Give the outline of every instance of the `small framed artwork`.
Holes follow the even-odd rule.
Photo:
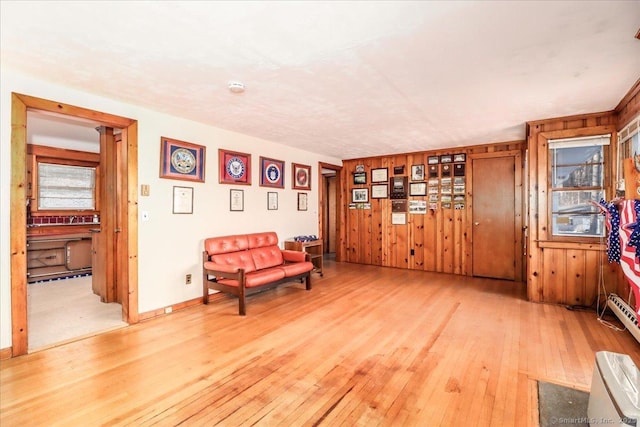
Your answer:
[[[406,213],[392,213],[391,222],[394,225],[405,225],[406,223]]]
[[[453,162],[465,162],[466,160],[466,156],[463,152],[462,154],[454,154],[453,158]]]
[[[428,167],[428,171],[429,177],[430,179],[435,178],[436,178],[439,176],[438,171],[438,166],[436,165],[429,165]]]
[[[463,176],[461,177],[465,176],[465,166],[467,166],[463,163],[458,163],[460,164],[454,164],[454,176],[458,177]]]
[[[230,189],[230,211],[244,211],[244,197],[243,190],[235,189]]]
[[[307,193],[298,193],[298,205],[297,207],[298,211],[307,211],[308,207],[308,197]]]
[[[420,164],[418,165],[412,165],[411,171],[411,180],[414,181],[424,181],[425,177],[425,169],[424,164]]]
[[[364,188],[366,189],[352,189],[352,202],[357,203],[364,203],[369,201],[369,198],[368,189]]]
[[[394,166],[394,175],[400,175],[404,174],[405,168],[404,164],[399,166]]]
[[[407,210],[407,200],[392,200],[392,212],[406,212]]]
[[[173,214],[193,214],[193,197],[194,191],[193,187],[189,187],[173,186]]]
[[[280,188],[284,188],[284,172],[285,162],[260,156],[260,168],[261,172],[259,185],[265,187]]]
[[[365,172],[365,166],[361,164],[357,165],[356,164],[355,172],[359,173],[364,172]]]
[[[410,195],[413,196],[425,196],[427,193],[427,186],[426,182],[420,182],[416,183],[410,183]]]
[[[278,193],[276,192],[268,192],[267,195],[267,209],[270,210],[278,210]]]
[[[371,182],[373,183],[382,182],[386,183],[388,179],[388,168],[377,168],[371,170]]]
[[[452,161],[452,156],[450,155],[441,155],[440,158],[440,163],[451,163]]]
[[[371,198],[374,199],[381,199],[388,198],[388,185],[386,184],[373,184],[371,187]]]
[[[302,190],[311,190],[311,166],[301,164],[293,163],[292,166],[292,188]]]
[[[366,172],[357,172],[353,174],[353,182],[355,185],[362,184],[366,184],[367,180],[366,181],[367,176]]]
[[[428,156],[427,161],[428,164],[430,165],[434,165],[439,163],[439,156]]]
[[[219,149],[219,183],[224,184],[251,185],[251,154],[243,153],[221,149]]]
[[[165,137],[161,137],[161,150],[160,173],[160,178],[165,178],[183,180],[198,182],[204,182],[205,158],[206,147]]]
[[[451,165],[447,164],[442,164],[441,167],[441,177],[451,177],[451,169],[452,171]]]

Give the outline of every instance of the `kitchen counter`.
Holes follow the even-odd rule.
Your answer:
[[[89,233],[96,229],[99,231],[100,227],[100,223],[79,223],[77,224],[50,224],[32,225],[27,227],[27,238],[42,236],[52,237],[53,236],[77,234],[84,234]]]

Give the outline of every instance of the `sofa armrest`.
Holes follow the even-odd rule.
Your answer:
[[[305,262],[307,253],[302,251],[290,250],[281,250],[283,257],[284,261],[287,262]]]
[[[210,261],[206,261],[204,264],[204,268],[209,274],[218,275],[233,275],[238,274],[241,268],[231,265],[225,264],[221,264]]]

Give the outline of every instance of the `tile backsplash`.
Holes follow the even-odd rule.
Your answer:
[[[98,214],[96,217],[98,221],[94,221],[94,215],[86,215],[64,216],[50,216],[29,216],[27,219],[27,225],[59,225],[82,224],[88,224],[101,221]]]

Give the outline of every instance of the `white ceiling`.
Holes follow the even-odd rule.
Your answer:
[[[524,139],[525,121],[611,110],[640,77],[640,41],[634,38],[640,26],[640,1],[447,1],[371,1],[279,2],[223,1],[145,2],[133,1],[61,2],[1,1],[0,56],[1,65],[45,80],[229,130],[344,159]],[[230,80],[241,80],[246,86],[246,93],[233,95],[226,86]]]

